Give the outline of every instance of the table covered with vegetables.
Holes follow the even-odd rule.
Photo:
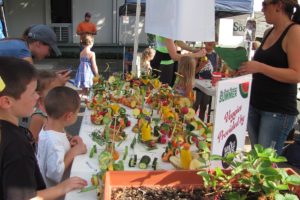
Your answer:
[[[79,134],[82,138],[88,149],[87,154],[78,156],[74,159],[70,176],[78,176],[87,180],[89,185],[85,189],[69,192],[65,198],[66,200],[83,199],[98,199],[97,195],[101,195],[106,172],[113,170],[160,170],[183,169],[199,169],[208,165],[208,157],[210,152],[212,124],[206,124],[197,118],[195,111],[192,107],[192,100],[174,93],[173,89],[166,85],[161,84],[157,78],[147,75],[143,75],[139,78],[127,73],[125,79],[119,75],[115,75],[106,80],[102,77],[95,77],[93,89],[91,93],[90,98],[86,100],[86,106]]]

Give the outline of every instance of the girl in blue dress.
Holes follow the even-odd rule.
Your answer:
[[[85,97],[88,93],[90,87],[91,88],[93,84],[93,80],[94,76],[98,76],[98,68],[96,62],[96,57],[95,52],[91,51],[91,47],[92,48],[94,43],[94,39],[92,35],[85,35],[82,39],[82,46],[85,48],[81,51],[80,56],[80,62],[75,78],[75,86],[82,89],[81,95]]]

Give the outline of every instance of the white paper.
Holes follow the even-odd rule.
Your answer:
[[[215,1],[199,0],[147,0],[146,6],[145,32],[158,35],[169,38],[174,40],[193,41],[215,41]]]

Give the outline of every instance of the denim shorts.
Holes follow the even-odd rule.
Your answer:
[[[297,115],[291,115],[264,111],[257,109],[250,105],[249,109],[248,122],[247,126],[248,132],[250,138],[252,149],[255,144],[260,144],[265,147],[274,147],[278,155],[281,155],[284,144],[289,133],[293,128],[296,121]]]

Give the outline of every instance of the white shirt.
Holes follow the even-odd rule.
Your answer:
[[[64,160],[65,154],[69,151],[71,147],[68,139],[67,138],[66,133],[58,132],[51,130],[46,131],[42,129],[39,134],[38,149],[37,157],[40,170],[47,187],[53,186],[62,181],[65,170]]]

